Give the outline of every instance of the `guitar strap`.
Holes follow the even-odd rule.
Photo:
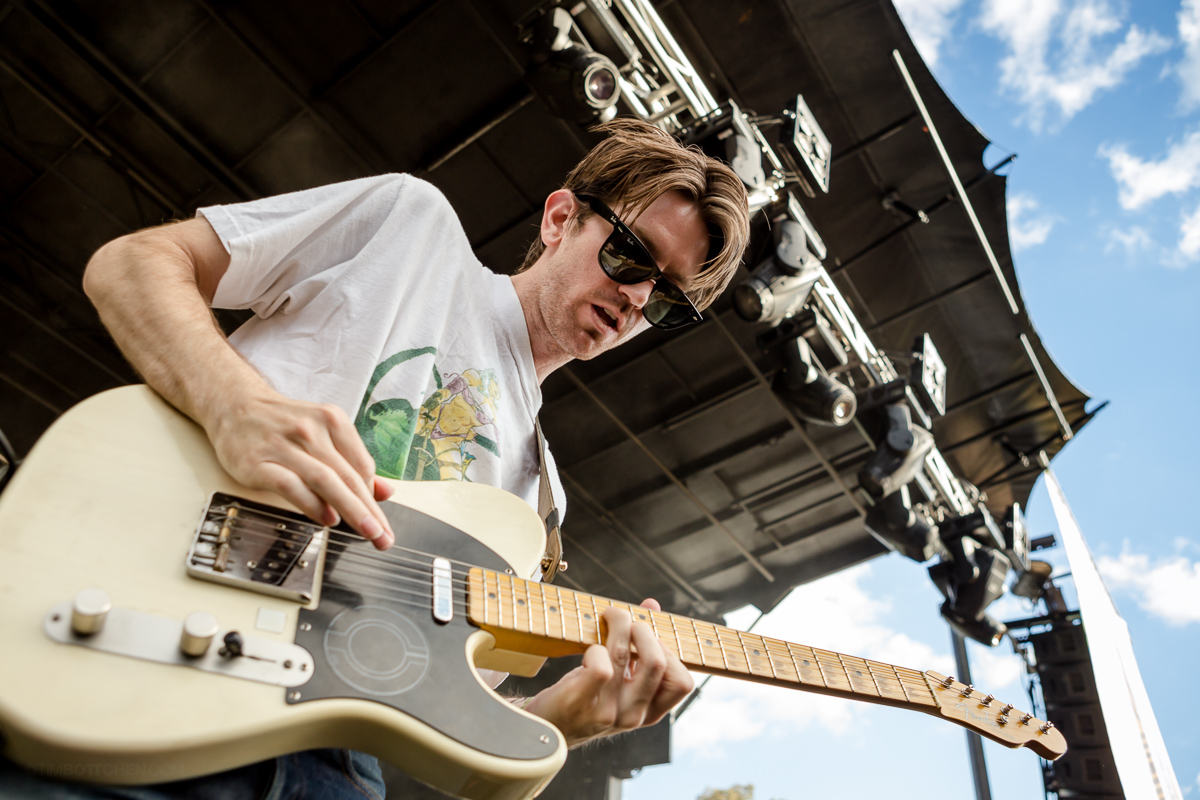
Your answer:
[[[538,443],[540,471],[538,513],[545,526],[546,534],[546,547],[541,561],[542,581],[546,583],[552,582],[557,573],[567,569],[567,562],[562,560],[562,543],[560,531],[560,514],[554,503],[548,471],[546,446],[539,419],[535,418],[535,427]]]

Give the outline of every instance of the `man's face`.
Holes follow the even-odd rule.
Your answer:
[[[652,280],[626,286],[609,279],[598,261],[599,250],[613,230],[611,224],[591,213],[581,229],[571,220],[547,264],[537,291],[538,306],[544,326],[542,347],[553,347],[567,357],[588,360],[612,348],[649,327],[641,312],[653,288]],[[646,245],[663,274],[686,292],[706,259],[709,243],[707,229],[696,204],[674,190],[656,199],[635,221],[625,216],[621,205],[612,208]],[[584,206],[575,200],[576,215]]]

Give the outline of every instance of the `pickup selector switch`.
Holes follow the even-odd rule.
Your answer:
[[[184,621],[179,645],[181,651],[186,655],[193,657],[203,656],[207,651],[219,630],[219,626],[215,617],[207,612],[198,611],[190,614]]]
[[[97,633],[102,629],[108,613],[111,609],[111,603],[107,594],[101,589],[87,589],[76,595],[72,606],[71,623],[72,630],[79,636],[89,636]]]

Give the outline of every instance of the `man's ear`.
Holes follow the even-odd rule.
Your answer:
[[[574,195],[569,189],[559,189],[548,196],[545,202],[540,228],[541,239],[547,250],[552,252],[561,243],[566,234],[569,225],[576,215],[577,205]]]

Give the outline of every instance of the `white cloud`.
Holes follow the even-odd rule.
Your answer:
[[[1181,223],[1178,250],[1181,257],[1189,262],[1200,259],[1200,207],[1189,214],[1185,215]]]
[[[863,565],[797,588],[754,629],[757,634],[922,670],[930,669],[946,674],[953,674],[953,658],[884,625],[879,619],[889,610],[889,604],[870,595],[861,583],[870,576],[870,565]],[[857,728],[862,719],[863,704],[802,692],[715,677],[692,707],[680,718],[673,733],[675,746],[682,752],[694,751],[701,755],[716,754],[724,743],[747,740],[765,734],[790,735],[809,726],[817,726],[839,736]],[[730,617],[730,624],[750,624],[755,614]]]
[[[931,69],[935,67],[939,57],[941,45],[948,39],[955,23],[958,10],[965,0],[894,0],[895,7],[922,58]]]
[[[1108,253],[1120,246],[1125,252],[1127,257],[1132,259],[1142,252],[1155,250],[1157,246],[1150,234],[1144,227],[1135,225],[1126,230],[1112,228],[1107,231],[1108,241],[1105,246],[1105,252]]]
[[[1048,237],[1055,222],[1054,219],[1044,214],[1037,214],[1039,203],[1033,196],[1023,193],[1014,193],[1007,197],[1007,208],[1009,228],[1009,238],[1012,249],[1018,251],[1044,243]]]
[[[1179,37],[1184,47],[1184,59],[1174,68],[1181,82],[1180,108],[1185,112],[1194,110],[1200,106],[1200,0],[1183,0],[1177,16]]]
[[[1111,171],[1119,186],[1119,201],[1122,207],[1129,210],[1137,209],[1167,194],[1179,195],[1200,185],[1200,130],[1191,132],[1184,140],[1170,144],[1166,156],[1156,161],[1144,160],[1130,153],[1125,145],[1102,145],[1099,149],[1099,156],[1108,159]]]
[[[1129,591],[1141,608],[1176,627],[1200,622],[1200,562],[1193,562],[1181,555],[1151,563],[1149,556],[1130,552],[1126,549],[1116,558],[1105,556],[1098,560],[1097,565],[1109,589]]]
[[[1090,104],[1100,92],[1116,87],[1146,57],[1166,50],[1170,45],[1169,40],[1153,31],[1144,31],[1135,25],[1130,25],[1119,42],[1105,41],[1125,28],[1123,21],[1105,0],[985,0],[980,22],[983,29],[1004,41],[1009,52],[1001,61],[1001,83],[1027,107],[1026,119],[1034,130],[1042,128],[1049,109],[1056,109],[1063,123]]]

